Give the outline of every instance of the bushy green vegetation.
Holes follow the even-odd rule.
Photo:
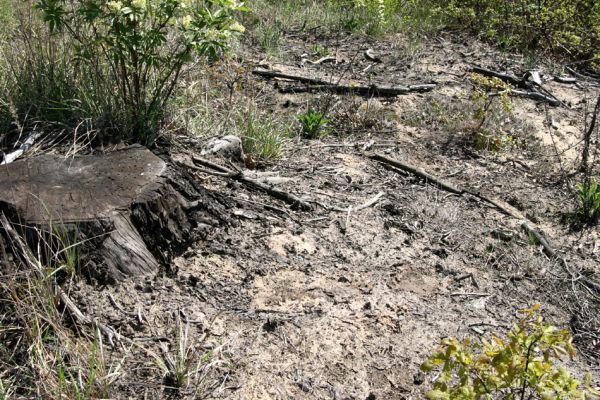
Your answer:
[[[136,0],[108,1],[41,0],[35,2],[15,3],[17,23],[15,29],[7,33],[7,39],[12,41],[12,50],[4,57],[8,66],[2,98],[7,99],[2,111],[3,127],[19,129],[24,123],[31,121],[76,126],[86,119],[91,129],[117,140],[122,139],[150,144],[156,140],[164,117],[164,111],[176,87],[182,68],[197,55],[213,58],[226,47],[231,36],[244,30],[233,18],[233,13],[246,10],[242,2],[226,0],[158,0],[146,1]]]
[[[237,131],[241,138],[244,152],[246,155],[252,157],[255,161],[259,160],[270,161],[278,159],[282,156],[284,144],[291,137],[290,126],[284,122],[271,115],[260,114],[256,111],[250,111],[241,117]]]
[[[556,366],[563,357],[575,357],[575,350],[570,333],[545,323],[543,319],[538,313],[539,305],[535,305],[531,309],[521,310],[525,317],[502,339],[493,334],[490,342],[483,340],[481,345],[469,339],[462,341],[452,338],[443,340],[439,349],[420,367],[426,372],[441,371],[433,384],[433,389],[426,395],[429,400],[448,400],[457,399],[472,400],[501,398],[506,399],[540,399],[544,400],[559,399],[587,399],[589,395],[599,396],[600,392],[588,386],[591,377],[586,377],[585,388],[563,368]]]
[[[546,50],[581,59],[594,59],[600,63],[600,2],[593,0],[452,0],[439,5],[441,11],[453,21],[461,26],[469,28],[479,33],[486,38],[494,41],[508,48],[540,51]]]

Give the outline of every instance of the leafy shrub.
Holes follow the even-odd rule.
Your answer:
[[[93,0],[84,1],[72,0],[38,0],[36,7],[42,11],[44,20],[52,32],[62,32],[71,39],[79,63],[100,76],[103,84],[110,88],[117,106],[109,112],[111,118],[114,110],[122,110],[122,118],[115,124],[125,136],[147,144],[155,141],[164,110],[175,88],[183,66],[192,60],[193,53],[213,57],[226,47],[228,40],[232,35],[243,31],[243,27],[234,21],[233,12],[246,10],[242,2],[235,0],[120,0],[113,1]]]
[[[483,340],[481,345],[468,339],[462,341],[452,338],[443,340],[440,347],[420,368],[429,373],[442,369],[426,397],[431,400],[470,399],[540,399],[544,400],[557,399],[585,399],[587,395],[600,395],[598,391],[590,387],[591,375],[586,377],[585,388],[564,369],[556,367],[556,362],[565,356],[572,358],[576,355],[569,332],[544,323],[543,318],[538,315],[539,305],[535,305],[531,308],[521,311],[525,316],[507,335],[504,340],[493,334],[490,342]]]
[[[445,1],[435,0],[439,11],[455,23],[468,28],[508,48],[514,48],[536,50],[542,49],[565,54],[582,59],[594,58],[600,63],[600,2],[593,0],[455,0]]]
[[[316,138],[322,135],[326,127],[330,120],[326,118],[324,114],[313,110],[310,110],[305,114],[298,116],[298,119],[302,126],[302,135],[307,138],[311,139]]]

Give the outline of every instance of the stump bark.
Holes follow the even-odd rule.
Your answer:
[[[171,257],[184,251],[192,241],[205,239],[216,226],[227,223],[225,202],[216,195],[207,191],[185,170],[164,160],[142,146],[132,146],[106,154],[69,158],[53,155],[44,155],[4,165],[0,169],[0,212],[4,212],[11,223],[28,237],[30,243],[40,241],[40,231],[52,236],[58,225],[60,232],[69,232],[68,237],[76,237],[82,261],[80,270],[88,276],[102,283],[116,282],[130,276],[142,276],[156,273],[162,268],[169,273]],[[44,244],[52,242],[45,237]]]

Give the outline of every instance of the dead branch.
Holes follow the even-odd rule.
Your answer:
[[[559,261],[561,265],[568,274],[573,279],[581,280],[583,284],[600,292],[600,283],[581,275],[576,277],[569,267],[567,260],[558,253],[551,245],[546,237],[540,229],[536,227],[534,223],[527,219],[522,213],[503,201],[498,199],[488,197],[479,193],[461,189],[449,184],[419,168],[378,154],[366,154],[366,156],[374,160],[393,166],[402,170],[413,174],[433,184],[446,191],[460,195],[469,195],[474,197],[491,205],[505,214],[514,218],[522,221],[521,227],[539,243],[548,257]]]
[[[532,89],[532,84],[527,79],[530,73],[521,78],[508,74],[494,71],[479,67],[473,67],[471,72],[490,77],[495,77],[516,87],[522,88],[527,90],[511,90],[510,94],[538,101],[545,102],[553,106],[558,106],[562,104],[559,100],[549,93],[548,94],[544,94]],[[541,85],[536,82],[539,78],[539,75],[538,78],[534,80],[539,88],[547,92],[547,90],[544,90]]]
[[[582,158],[580,167],[580,171],[581,171],[589,175],[588,170],[589,149],[592,135],[596,126],[597,117],[600,112],[600,95],[599,93],[593,112],[592,118],[589,127],[585,133],[584,140],[584,145],[582,153]]]
[[[573,77],[560,76],[556,76],[555,75],[554,80],[561,83],[569,84],[573,84],[577,83],[577,79]]]
[[[4,160],[0,164],[3,165],[11,163],[20,157],[31,147],[32,147],[35,142],[42,134],[42,132],[34,131],[28,136],[24,142],[20,145],[18,149],[10,153],[4,154]]]
[[[319,65],[325,63],[332,62],[336,62],[337,60],[337,58],[333,56],[324,56],[324,57],[317,59],[319,60],[313,61],[306,59],[305,61],[310,64],[315,65]]]
[[[297,208],[304,211],[309,211],[314,208],[306,201],[290,193],[277,189],[272,186],[251,178],[246,177],[241,171],[234,171],[215,163],[197,156],[193,156],[192,158],[194,162],[213,169],[217,171],[217,172],[202,170],[202,172],[222,177],[233,179],[245,185],[262,191],[274,197],[284,201],[292,206],[292,208]]]
[[[312,86],[307,89],[301,90],[295,89],[294,92],[317,90],[341,93],[353,93],[361,95],[389,97],[387,96],[395,96],[417,92],[425,92],[433,90],[438,85],[432,84],[425,84],[402,86],[373,85],[347,84],[338,83],[334,84],[323,79],[295,74],[285,73],[273,70],[259,69],[254,69],[254,74],[268,78],[278,78],[301,82]],[[340,82],[340,79],[332,78],[331,82]],[[283,90],[289,92],[289,90]]]
[[[438,186],[444,190],[455,194],[462,195],[465,191],[457,188],[447,183],[428,173],[422,169],[418,167],[411,165],[405,163],[398,160],[392,159],[382,155],[375,153],[372,154],[367,154],[367,158],[368,157],[372,159],[395,167],[410,173],[419,177],[423,179],[428,182]]]
[[[536,91],[528,91],[514,90],[514,89],[510,91],[510,94],[531,99],[536,101],[545,102],[553,106],[558,106],[562,104],[559,100],[551,96],[540,93]]]
[[[485,76],[494,77],[511,84],[511,85],[519,87],[528,88],[528,85],[526,80],[522,78],[519,78],[513,75],[498,72],[487,69],[480,67],[476,66],[472,68],[472,72]]]

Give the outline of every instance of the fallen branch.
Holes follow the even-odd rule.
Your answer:
[[[555,81],[566,84],[573,84],[577,83],[577,79],[573,77],[561,76],[555,76],[554,79]]]
[[[514,86],[522,88],[527,90],[519,90],[511,89],[510,94],[538,101],[545,102],[553,106],[558,106],[562,104],[558,99],[549,93],[548,94],[544,94],[532,89],[532,84],[527,80],[527,76],[531,75],[531,73],[526,74],[523,78],[519,78],[513,75],[498,72],[479,67],[473,67],[472,72],[485,76],[497,78]],[[536,75],[533,75],[534,81],[538,87],[547,92],[537,81],[539,80],[539,73],[536,79]]]
[[[113,347],[115,347],[115,339],[118,343],[125,338],[113,328],[107,325],[102,324],[83,313],[63,290],[57,285],[55,289],[59,296],[61,302],[75,321],[76,322],[82,325],[87,325],[93,328],[98,328],[106,337],[109,343]]]
[[[510,94],[518,96],[523,97],[542,102],[546,102],[552,106],[558,106],[562,104],[559,100],[552,96],[546,95],[536,91],[528,91],[514,90],[514,89],[510,91]]]
[[[359,211],[363,209],[368,208],[376,204],[385,194],[385,192],[379,192],[375,197],[361,205],[353,209],[353,211]]]
[[[465,191],[447,183],[421,169],[421,168],[404,163],[398,160],[392,159],[382,155],[375,153],[373,154],[369,154],[366,156],[372,159],[395,167],[410,173],[419,177],[423,179],[428,182],[438,186],[444,190],[455,194],[462,195]]]
[[[399,169],[413,174],[423,179],[427,182],[432,183],[444,190],[459,195],[469,195],[487,203],[505,214],[521,221],[521,227],[541,245],[545,253],[548,257],[559,261],[565,270],[573,280],[580,280],[587,286],[600,292],[600,283],[582,275],[576,276],[570,269],[566,259],[559,254],[551,245],[548,240],[540,229],[536,227],[534,223],[530,221],[518,210],[501,200],[488,197],[479,193],[455,187],[428,173],[422,169],[384,156],[379,154],[366,154],[366,156],[372,159],[395,167]]]
[[[313,61],[306,59],[302,61],[306,61],[304,62],[314,65],[319,65],[323,63],[333,62],[337,61],[336,57],[332,56],[325,56],[315,61]]]
[[[479,297],[487,297],[492,295],[488,293],[472,292],[454,292],[449,295],[453,297],[460,296]]]
[[[23,155],[35,142],[42,134],[42,133],[38,131],[33,131],[27,138],[19,147],[18,149],[10,153],[4,154],[4,160],[0,164],[3,165],[11,163]]]
[[[254,74],[268,78],[278,78],[301,82],[306,84],[311,85],[308,89],[302,90],[294,89],[295,92],[316,90],[329,91],[340,93],[354,93],[362,95],[387,97],[400,95],[417,92],[425,92],[433,90],[438,85],[432,84],[425,84],[402,86],[370,85],[350,84],[341,84],[343,83],[333,84],[323,79],[287,73],[272,70],[256,69],[252,71]],[[340,81],[340,79],[332,78],[331,81]],[[289,89],[283,89],[284,92],[289,92]]]
[[[480,67],[476,66],[472,68],[472,72],[485,76],[494,77],[518,87],[527,88],[530,86],[527,83],[526,79],[517,77],[513,75],[498,72]]]
[[[233,179],[253,188],[257,189],[286,202],[292,206],[292,208],[297,208],[304,211],[309,211],[314,208],[306,201],[290,193],[278,189],[254,179],[246,177],[241,171],[234,171],[215,163],[197,156],[193,156],[192,159],[194,162],[217,171],[217,172],[202,169],[202,172],[222,177]]]

